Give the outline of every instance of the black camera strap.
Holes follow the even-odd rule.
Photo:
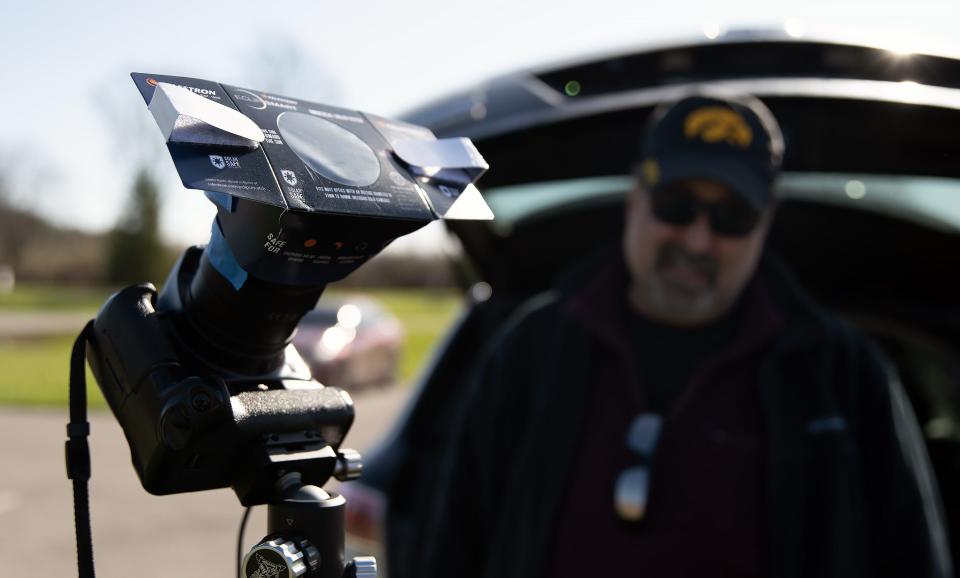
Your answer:
[[[88,439],[90,429],[87,417],[87,406],[85,368],[85,352],[87,339],[93,336],[94,321],[90,320],[74,342],[71,359],[69,383],[69,403],[70,421],[67,425],[67,439],[65,446],[67,478],[72,480],[77,551],[78,573],[80,578],[94,578],[92,535],[90,519],[88,483],[91,475],[91,466]]]

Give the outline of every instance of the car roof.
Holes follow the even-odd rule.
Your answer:
[[[761,95],[813,95],[933,103],[957,109],[958,103],[955,93],[927,89],[960,89],[960,60],[949,56],[926,54],[904,54],[880,47],[846,42],[835,39],[800,39],[767,31],[736,31],[713,41],[690,41],[598,54],[501,75],[409,111],[404,118],[432,128],[437,134],[483,139],[571,116],[588,115],[624,107],[644,106],[677,96],[692,84],[711,83],[743,88]],[[577,83],[578,92],[572,95],[565,89],[569,82]]]
[[[754,93],[770,107],[783,128],[787,144],[784,169],[791,174],[863,176],[890,175],[951,180],[960,178],[960,59],[923,54],[903,55],[886,49],[832,40],[815,40],[739,34],[719,42],[691,42],[601,55],[502,75],[410,112],[405,119],[431,128],[439,136],[471,137],[491,167],[477,185],[488,196],[521,189],[524,183],[563,182],[623,175],[635,161],[645,119],[657,104],[676,97],[695,86],[724,86]],[[498,222],[447,222],[448,227],[461,239],[464,250],[485,279],[500,279],[500,285],[522,281],[532,287],[568,258],[550,255],[550,249],[575,257],[582,249],[570,247],[580,239],[583,249],[617,237],[611,225],[619,220],[619,206],[609,204],[615,189],[597,191],[599,203],[582,200],[574,217],[567,212],[552,219],[530,220],[505,232]],[[579,82],[579,92],[572,96],[563,89],[572,80]],[[939,227],[939,234],[956,237],[951,227]],[[823,206],[823,197],[805,200]]]
[[[632,53],[620,53],[502,75],[407,113],[406,120],[432,128],[437,135],[471,137],[492,168],[480,181],[481,188],[526,182],[623,173],[634,157],[646,115],[660,102],[672,100],[695,87],[707,85],[751,92],[765,101],[788,131],[787,170],[882,173],[886,167],[896,166],[899,173],[933,176],[959,176],[960,164],[942,154],[928,155],[926,149],[957,151],[956,132],[941,129],[960,107],[960,59],[924,54],[904,55],[880,48],[833,41],[759,38],[748,39],[738,36],[726,42],[687,43]],[[875,135],[896,132],[897,147],[879,148]],[[575,80],[581,91],[573,97],[564,92],[564,85]],[[856,155],[864,140],[872,141],[869,155]],[[922,154],[902,156],[902,147]]]

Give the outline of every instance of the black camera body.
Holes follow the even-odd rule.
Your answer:
[[[190,286],[206,287],[201,278],[218,274],[207,265],[200,247],[189,248],[174,268],[161,295],[149,284],[131,286],[112,296],[98,313],[88,350],[88,361],[104,396],[121,425],[129,443],[133,463],[144,489],[157,495],[231,487],[245,506],[268,502],[275,481],[291,470],[301,473],[304,483],[321,486],[334,474],[338,459],[337,451],[355,416],[348,393],[313,382],[297,352],[279,336],[316,302],[320,290],[300,291],[299,308],[295,299],[273,299],[280,307],[265,307],[251,284],[234,293],[258,309],[234,309],[220,299],[220,308],[228,309],[238,324],[250,326],[239,318],[269,323],[276,328],[278,320],[286,319],[279,330],[260,334],[259,342],[246,342],[247,356],[211,339],[188,313],[199,305],[209,312],[211,296],[198,305]],[[234,356],[245,360],[248,372],[222,369]],[[203,340],[208,347],[196,347]]]

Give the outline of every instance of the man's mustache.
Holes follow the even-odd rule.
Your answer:
[[[661,271],[676,264],[682,264],[696,271],[701,274],[707,279],[710,286],[714,284],[716,280],[718,266],[716,261],[713,257],[703,254],[695,254],[685,250],[682,246],[675,244],[667,244],[662,247],[658,253],[656,261],[657,270]]]

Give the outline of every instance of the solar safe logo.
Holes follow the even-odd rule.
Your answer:
[[[293,171],[286,169],[281,169],[281,175],[285,182],[291,186],[297,186],[298,182],[297,176]]]
[[[240,168],[239,158],[231,156],[211,155],[207,155],[212,166],[220,170],[227,168],[236,169]]]

